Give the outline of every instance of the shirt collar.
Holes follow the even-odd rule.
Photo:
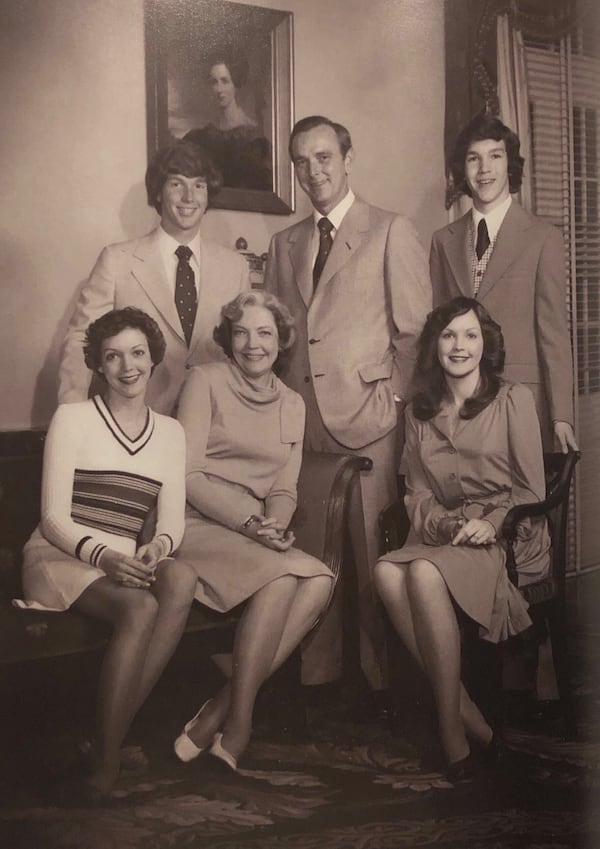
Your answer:
[[[344,197],[332,211],[326,216],[325,216],[317,210],[313,208],[314,221],[316,227],[320,218],[327,217],[332,224],[335,230],[337,231],[355,199],[353,191],[349,187],[348,191]]]
[[[165,256],[174,254],[176,249],[181,243],[159,226],[158,229],[158,239],[160,250]],[[201,239],[198,232],[188,245],[192,253],[193,257],[199,265],[201,254]]]
[[[496,240],[500,228],[513,199],[509,196],[497,207],[485,215],[480,212],[473,206],[472,210],[474,231],[476,232],[480,220],[485,217],[489,238],[492,243]]]

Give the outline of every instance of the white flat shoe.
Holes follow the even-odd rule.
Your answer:
[[[211,700],[209,699],[203,704],[195,715],[184,727],[183,731],[176,739],[173,746],[176,756],[183,762],[188,762],[198,757],[204,749],[197,746],[188,735],[188,732],[195,724],[200,715],[206,706]]]
[[[221,732],[217,732],[214,737],[213,742],[209,750],[210,754],[222,761],[233,771],[237,772],[237,759],[227,751],[221,744],[222,738],[223,736]]]

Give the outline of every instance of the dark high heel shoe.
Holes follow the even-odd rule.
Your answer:
[[[494,767],[502,757],[505,751],[505,744],[501,737],[494,731],[491,739],[487,745],[478,744],[476,748],[477,757],[481,764],[486,767]]]
[[[474,778],[474,762],[472,754],[470,753],[465,757],[449,764],[446,769],[446,776],[453,785],[471,782]]]

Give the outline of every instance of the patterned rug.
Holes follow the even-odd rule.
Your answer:
[[[35,790],[20,783],[3,789],[0,816],[0,845],[5,849],[246,849],[448,849],[594,849],[600,848],[600,743],[597,720],[600,715],[600,696],[594,692],[585,694],[579,741],[570,743],[550,734],[508,726],[504,735],[509,748],[498,767],[480,772],[475,782],[454,787],[440,773],[421,767],[418,748],[407,736],[393,737],[383,724],[355,724],[335,720],[297,739],[278,739],[267,729],[259,729],[238,774],[219,768],[208,755],[184,766],[169,753],[171,734],[143,742],[149,763],[124,773],[110,800],[101,808],[61,808],[48,802],[42,780]],[[40,764],[40,778],[46,767]]]

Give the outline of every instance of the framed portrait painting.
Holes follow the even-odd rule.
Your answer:
[[[208,151],[223,176],[223,186],[213,206],[228,209],[288,214],[294,210],[294,181],[287,146],[293,122],[293,13],[221,0],[145,0],[145,16],[148,146],[150,156],[160,147],[176,139],[188,138],[198,142]]]

